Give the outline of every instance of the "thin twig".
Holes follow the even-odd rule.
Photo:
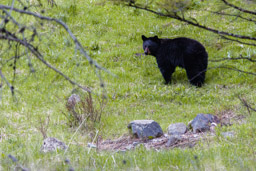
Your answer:
[[[8,81],[3,74],[1,68],[0,69],[0,75],[3,80],[4,80],[11,91],[11,92],[14,96],[14,88]]]
[[[250,59],[252,58],[244,57],[241,55],[240,57],[234,58],[224,58],[213,60],[209,60],[207,61],[214,62],[219,62],[229,60],[247,60],[251,62],[256,62],[256,60]]]
[[[224,16],[237,17],[239,18],[247,21],[256,23],[256,20],[254,20],[250,18],[246,18],[241,16],[242,15],[234,14],[230,14],[221,12],[209,11],[211,13]]]
[[[39,117],[39,121],[38,121],[40,125],[37,127],[35,127],[39,130],[37,131],[40,131],[43,137],[43,139],[46,139],[47,137],[47,131],[49,127],[50,120],[50,116],[48,115],[46,119],[44,120],[43,121],[41,117]]]
[[[39,14],[28,11],[23,10],[15,8],[12,8],[13,11],[23,14],[25,14],[33,16],[42,20],[52,21],[57,23],[61,25],[68,33],[76,45],[76,46],[80,51],[87,59],[91,65],[93,65],[98,69],[103,70],[111,74],[113,74],[112,73],[108,71],[108,70],[101,66],[95,61],[90,57],[88,55],[78,40],[74,35],[67,25],[62,21],[54,18],[43,16]],[[11,9],[11,7],[3,5],[0,5],[0,9]]]
[[[245,13],[256,15],[256,12],[247,10],[239,7],[230,3],[225,0],[222,0],[225,4],[231,7],[236,9]]]
[[[13,8],[15,1],[16,0],[13,0],[11,5],[10,12],[11,15]]]
[[[195,79],[195,78],[204,72],[205,72],[211,69],[216,69],[221,68],[235,71],[247,74],[256,76],[256,73],[245,71],[238,69],[232,66],[223,66],[225,65],[222,66],[210,67],[204,70],[203,70],[195,75],[190,79],[188,80],[191,81]]]
[[[256,38],[254,37],[247,36],[243,35],[233,34],[235,33],[230,33],[214,29],[200,24],[199,23],[188,20],[185,18],[178,16],[177,13],[173,14],[164,14],[148,8],[146,7],[142,7],[134,4],[130,4],[126,6],[128,6],[143,10],[150,12],[157,15],[169,18],[172,18],[186,23],[197,27],[200,28],[204,29],[219,35],[224,35],[238,38],[243,39],[252,40],[256,40]]]
[[[253,46],[256,46],[256,44],[255,43],[251,43],[243,42],[239,40],[235,39],[232,39],[222,35],[220,35],[222,38],[230,41],[236,42],[242,44]]]
[[[19,23],[14,19],[8,11],[4,10],[2,11],[10,18],[12,22],[20,28],[21,27]]]
[[[215,68],[221,68],[235,71],[243,73],[250,75],[252,75],[256,76],[256,73],[245,71],[238,69],[232,66],[219,66]]]
[[[243,98],[239,96],[238,97],[239,99],[242,103],[247,109],[249,114],[251,114],[250,110],[254,111],[255,112],[256,112],[256,108],[252,108],[251,105],[249,105],[247,101]]]
[[[100,131],[97,130],[93,140],[92,143],[92,145],[95,141],[98,135],[98,132]],[[89,155],[91,148],[90,146],[88,153]]]
[[[72,136],[65,151],[64,154],[65,155],[74,137],[78,131],[84,123],[85,122],[87,118],[85,118],[76,130],[75,132]]]
[[[46,61],[43,58],[43,57],[39,51],[31,44],[23,40],[21,40],[17,38],[13,35],[10,32],[9,36],[4,35],[0,34],[0,39],[1,39],[17,42],[28,48],[37,58],[38,59],[48,67],[53,70],[59,74],[67,80],[72,84],[77,86],[82,89],[88,92],[92,92],[91,91],[88,87],[85,87],[72,80],[67,76],[63,73],[54,67]]]

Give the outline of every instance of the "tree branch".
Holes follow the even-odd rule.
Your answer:
[[[8,6],[0,4],[0,11],[2,10],[4,12],[0,16],[2,22],[0,24],[0,39],[7,40],[10,47],[6,47],[6,51],[0,53],[7,53],[10,49],[10,48],[14,48],[11,42],[15,42],[21,45],[26,49],[23,55],[27,55],[28,61],[28,65],[31,72],[35,72],[31,62],[29,54],[31,53],[45,65],[56,72],[67,80],[72,84],[77,86],[82,89],[88,92],[92,91],[87,87],[85,87],[74,81],[59,70],[46,61],[43,56],[40,52],[37,47],[33,42],[35,37],[38,36],[37,29],[23,24],[19,20],[15,20],[11,13],[17,13],[20,15],[30,16],[35,18],[36,20],[41,22],[43,21],[52,22],[56,25],[58,25],[66,31],[71,38],[74,43],[75,50],[79,50],[82,56],[86,58],[91,66],[95,69],[96,74],[100,80],[101,87],[104,87],[103,81],[101,77],[100,71],[102,70],[113,75],[113,74],[103,67],[101,66],[89,56],[80,43],[77,38],[72,32],[68,26],[62,21],[54,18],[49,17],[33,12],[29,11],[27,7],[23,5],[24,8],[22,9],[15,8],[14,6]],[[9,60],[14,60],[14,73],[13,82],[15,78],[16,60],[18,60],[20,55],[16,53],[16,55],[5,62],[5,65]],[[2,73],[1,74],[2,78],[13,91],[13,87],[7,80]],[[30,34],[25,33],[25,30],[29,30]],[[48,2],[56,2],[53,0],[48,0]],[[29,37],[25,37],[25,35],[29,35]],[[9,26],[10,24],[13,28]],[[11,31],[8,29],[12,29]],[[8,27],[7,26],[8,23]]]
[[[250,19],[252,18],[247,18],[243,17],[240,15],[233,14],[229,14],[221,12],[209,11],[211,13],[224,16],[236,17],[247,21],[256,23],[256,20]]]
[[[241,55],[240,57],[234,58],[223,58],[214,60],[210,60],[208,61],[215,62],[219,62],[227,60],[247,60],[251,62],[256,62],[256,60],[250,59],[252,58],[244,57]]]
[[[11,34],[10,32],[8,35],[6,35],[0,34],[0,39],[4,39],[5,40],[17,42],[29,49],[37,58],[38,59],[48,67],[53,70],[59,74],[67,80],[72,84],[77,86],[82,89],[86,91],[91,92],[91,91],[88,87],[84,87],[72,80],[67,76],[57,69],[44,60],[43,57],[39,51],[31,44],[23,40],[19,39]],[[10,87],[9,84],[8,86]]]
[[[251,43],[243,42],[239,40],[226,37],[227,36],[220,35],[222,38],[230,41],[236,42],[242,44],[253,46],[256,46],[256,44],[255,43]]]
[[[4,80],[11,91],[12,95],[14,95],[14,87],[8,82],[8,80],[5,78],[5,76],[3,75],[1,68],[0,68],[0,75],[2,79]],[[3,86],[1,85],[1,86]],[[2,84],[2,83],[1,83]]]
[[[256,15],[256,12],[251,11],[241,8],[230,3],[225,0],[222,0],[225,4],[231,7],[236,9],[245,13]]]
[[[95,66],[98,69],[103,70],[111,74],[109,71],[101,66],[88,55],[78,40],[74,35],[67,25],[62,21],[54,18],[43,16],[39,14],[34,13],[32,12],[19,9],[15,8],[12,8],[13,11],[23,14],[31,15],[32,16],[38,18],[42,20],[45,20],[58,23],[60,25],[66,30],[74,42],[77,48],[79,49],[83,56],[85,56],[91,65]],[[3,5],[0,5],[0,9],[11,9],[11,7]]]
[[[177,15],[176,13],[172,14],[164,14],[160,12],[155,11],[146,7],[137,6],[136,4],[127,4],[127,6],[128,6],[143,10],[153,13],[157,15],[166,17],[175,19],[186,23],[197,27],[200,28],[204,29],[219,35],[224,35],[239,38],[241,39],[252,40],[256,41],[256,38],[248,36],[235,34],[217,30],[200,24],[197,22],[190,21],[184,18]]]
[[[219,66],[215,68],[221,68],[235,71],[247,74],[256,76],[256,73],[245,71],[238,69],[232,66]]]
[[[243,98],[239,96],[238,97],[239,99],[242,103],[247,109],[249,114],[251,113],[250,110],[254,111],[255,112],[256,112],[256,108],[252,108],[250,104],[248,104],[248,102]]]

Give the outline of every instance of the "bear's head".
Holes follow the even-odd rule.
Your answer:
[[[148,38],[143,35],[142,34],[143,45],[144,53],[147,55],[151,55],[155,56],[159,47],[161,41],[160,40],[158,37],[159,36],[149,37]]]

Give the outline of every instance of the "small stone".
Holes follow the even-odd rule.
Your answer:
[[[72,167],[70,167],[68,171],[74,171],[76,170]]]
[[[130,144],[126,146],[125,149],[130,150],[134,147],[132,144]]]
[[[17,162],[18,161],[14,156],[9,154],[8,156],[13,162]]]
[[[210,129],[211,123],[215,123],[218,124],[220,122],[217,116],[216,116],[209,114],[198,114],[191,123],[191,126],[193,130],[193,134],[194,133],[209,131]]]
[[[65,144],[66,143],[62,142],[59,140],[55,138],[51,137],[44,139],[43,144],[41,147],[40,151],[41,149],[41,151],[47,153],[45,152],[49,152],[56,151],[58,149],[64,150],[68,148]]]
[[[97,148],[97,146],[91,143],[88,143],[87,147],[88,146],[90,148]]]
[[[70,164],[70,160],[69,159],[65,159],[65,162],[66,164]]]
[[[139,142],[133,142],[133,144],[132,144],[134,147],[140,144]]]
[[[72,94],[68,99],[67,103],[67,107],[71,109],[73,109],[77,103],[81,101],[80,96],[76,94]]]
[[[210,128],[210,132],[214,134],[215,134],[215,129],[217,126],[217,124],[213,122],[212,124],[211,122]]]
[[[171,135],[178,135],[185,134],[187,131],[187,126],[183,123],[177,123],[169,125],[168,130],[168,134]]]
[[[179,135],[171,135],[168,139],[167,144],[166,142],[166,147],[168,147],[172,146],[176,144],[182,140],[182,137]]]
[[[230,131],[228,132],[222,132],[221,135],[225,138],[234,138],[235,134],[234,132]]]
[[[128,129],[131,129],[133,135],[137,137],[138,138],[144,138],[151,139],[162,136],[163,134],[163,132],[159,124],[156,122],[152,120],[134,120],[128,124]]]

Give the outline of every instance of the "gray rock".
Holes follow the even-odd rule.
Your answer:
[[[177,123],[169,125],[168,130],[168,134],[171,135],[178,135],[183,134],[187,132],[187,126],[183,123]]]
[[[133,145],[135,147],[141,143],[137,142],[133,142],[132,146]]]
[[[125,149],[130,150],[135,147],[131,144],[129,144],[129,145],[125,147]]]
[[[72,94],[68,99],[67,103],[67,107],[71,109],[73,109],[77,103],[79,103],[81,101],[80,96],[76,94]]]
[[[138,138],[146,138],[151,139],[162,136],[163,134],[163,132],[159,124],[156,122],[152,120],[134,120],[128,124],[128,129],[131,129],[133,135],[137,137]]]
[[[49,152],[56,151],[58,149],[64,150],[68,148],[65,144],[66,143],[62,142],[59,140],[55,138],[51,137],[44,139],[43,144],[41,147],[41,151],[47,153],[45,152]]]
[[[176,134],[177,135],[171,135],[168,139],[167,144],[166,142],[166,147],[168,147],[172,146],[176,144],[182,140],[182,137],[181,136]]]
[[[215,129],[217,126],[217,125],[214,121],[212,124],[211,122],[210,128],[210,132],[214,134],[215,134]]]
[[[222,132],[221,135],[225,138],[233,138],[235,135],[235,133],[231,131],[227,132]]]
[[[217,116],[216,116],[209,114],[198,114],[191,123],[191,126],[193,130],[193,133],[195,133],[209,131],[210,129],[210,127],[211,123],[215,123],[218,124],[220,122]]]
[[[91,143],[89,143],[88,142],[87,147],[92,148],[97,148],[97,146]]]

